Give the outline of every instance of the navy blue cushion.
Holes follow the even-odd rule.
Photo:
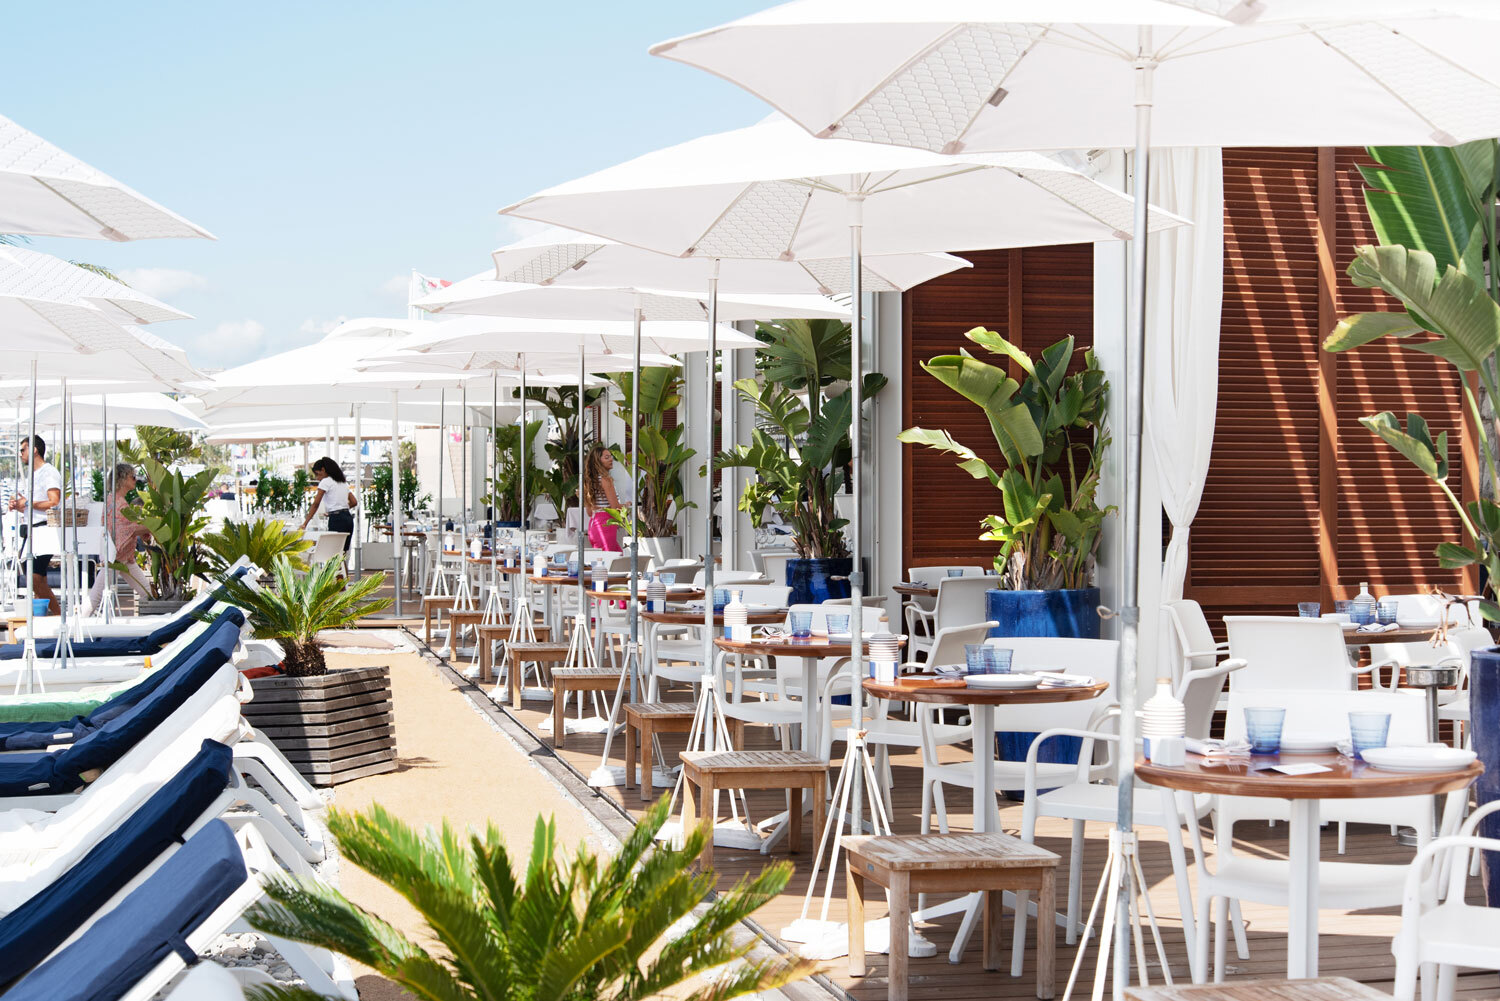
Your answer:
[[[156,653],[183,633],[214,604],[227,599],[227,591],[221,583],[208,594],[195,599],[159,627],[143,635],[102,637],[94,640],[74,641],[69,647],[72,656],[82,658],[102,656],[148,655]],[[24,643],[0,644],[0,661],[21,658],[24,654]],[[57,638],[37,638],[35,648],[38,656],[52,657],[56,651]],[[230,576],[237,580],[248,572],[248,568],[241,567]]]
[[[227,824],[216,819],[196,834],[145,881],[76,940],[30,973],[3,995],[5,1001],[117,1001],[173,951],[194,962],[184,938],[202,924],[214,910],[226,902],[248,877],[242,854]]]
[[[0,723],[0,749],[9,750],[42,749],[52,744],[76,741],[92,730],[108,722],[139,702],[181,669],[209,640],[216,624],[229,621],[238,629],[245,621],[243,611],[232,606],[222,611],[210,625],[185,645],[170,665],[152,672],[138,684],[97,707],[90,714],[77,716],[67,721],[15,721]]]
[[[239,628],[228,620],[212,626],[209,641],[178,670],[135,705],[67,747],[51,752],[19,752],[0,756],[0,796],[59,793],[70,792],[84,784],[83,775],[91,770],[107,768],[176,710],[227,663],[239,640]]]
[[[0,920],[0,984],[10,984],[57,947],[90,916],[183,836],[229,785],[233,755],[229,746],[206,739],[197,755],[110,834],[55,881]]]

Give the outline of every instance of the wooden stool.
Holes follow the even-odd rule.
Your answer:
[[[538,641],[536,642],[509,642],[506,647],[509,658],[508,680],[513,708],[518,709],[522,708],[522,675],[521,664],[526,663],[535,663],[541,665],[566,663],[569,652],[569,645]]]
[[[983,891],[983,966],[987,971],[1000,968],[1002,952],[1000,926],[1004,890],[1034,891],[1037,896],[1037,998],[1048,999],[1054,995],[1055,906],[1054,871],[1060,859],[1056,854],[1002,833],[960,833],[898,836],[844,836],[840,841],[846,852],[850,976],[865,976],[864,913],[867,880],[887,889],[890,897],[888,987],[889,1001],[906,1001],[908,994],[908,959],[911,894]]]
[[[636,742],[637,730],[641,745],[640,756],[642,775],[640,798],[649,802],[653,790],[652,771],[653,740],[655,735],[661,733],[690,733],[696,713],[693,703],[671,703],[656,702],[625,705],[625,787],[629,788],[635,781]]]
[[[583,692],[614,692],[619,686],[621,672],[613,669],[582,667],[553,668],[552,674],[554,738],[554,747],[561,748],[564,742],[566,695],[571,692],[580,692],[580,705]]]
[[[463,629],[470,626],[477,627],[483,623],[485,613],[479,609],[450,609],[448,614],[449,622],[449,639],[448,646],[451,653],[456,656],[458,648],[458,639]]]
[[[451,611],[456,600],[454,596],[438,595],[424,595],[422,599],[423,617],[423,629],[424,645],[430,647],[432,624],[435,612]],[[451,624],[450,626],[449,646],[452,647]]]
[[[479,679],[487,683],[494,680],[494,672],[493,643],[508,641],[514,627],[511,623],[477,624],[476,629],[479,645],[478,651]],[[542,625],[533,626],[535,638],[538,642],[547,642],[550,638],[550,628]]]
[[[804,751],[758,750],[754,751],[685,751],[680,754],[683,765],[683,831],[687,832],[700,821],[692,787],[699,787],[703,805],[702,820],[711,830],[715,821],[713,795],[716,790],[785,789],[790,793],[788,850],[797,853],[801,838],[802,789],[811,789],[813,808],[812,842],[815,849],[823,825],[828,764],[816,755]],[[712,867],[714,841],[710,836],[702,857],[704,865]]]
[[[1199,985],[1185,984],[1155,987],[1126,987],[1125,997],[1134,1001],[1279,1001],[1389,1001],[1389,995],[1352,979],[1331,977],[1299,980],[1267,979]]]

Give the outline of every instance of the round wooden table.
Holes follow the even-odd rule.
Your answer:
[[[612,587],[603,591],[590,591],[590,596],[597,600],[628,601],[630,597],[630,593],[628,589]],[[700,590],[668,591],[666,599],[667,603],[681,603],[702,600],[706,594]],[[640,601],[644,604],[647,600],[646,589],[642,586],[638,592]],[[702,621],[701,613],[698,617],[698,622]]]
[[[1433,628],[1417,629],[1398,627],[1397,629],[1381,632],[1361,632],[1357,630],[1346,630],[1344,639],[1347,646],[1365,646],[1381,643],[1409,643],[1430,641],[1434,632]]]
[[[1485,770],[1477,761],[1462,769],[1414,773],[1386,771],[1333,752],[1310,754],[1256,755],[1220,763],[1191,754],[1183,766],[1169,767],[1138,760],[1134,771],[1138,780],[1160,787],[1194,793],[1286,799],[1291,802],[1289,915],[1287,976],[1292,979],[1318,976],[1318,930],[1319,802],[1324,799],[1350,799],[1443,794],[1465,789]],[[1291,776],[1267,769],[1278,764],[1314,764],[1327,766],[1331,771]]]
[[[641,612],[642,619],[649,622],[671,625],[679,625],[702,626],[706,620],[703,612],[687,609],[660,612],[646,611]],[[771,625],[784,621],[787,613],[785,609],[766,609],[762,610],[747,611],[747,620],[750,625]],[[715,613],[713,619],[715,627],[721,627],[725,624],[723,613]]]
[[[905,583],[899,583],[890,588],[893,592],[905,598],[916,597],[936,597],[938,593],[938,588],[934,586]]]
[[[974,755],[977,773],[973,789],[973,816],[976,831],[998,831],[1000,827],[998,805],[994,790],[995,738],[994,707],[999,706],[1082,701],[1097,698],[1108,690],[1108,682],[1099,679],[1093,686],[1017,689],[970,688],[966,685],[920,686],[899,679],[892,684],[866,679],[863,683],[864,691],[876,698],[941,705],[964,706],[969,708],[974,730]]]

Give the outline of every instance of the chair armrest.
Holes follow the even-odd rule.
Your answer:
[[[1087,781],[1091,767],[1094,741],[1098,740],[1117,745],[1120,739],[1118,735],[1098,730],[1058,727],[1039,732],[1029,746],[1025,763],[1024,784],[1025,802],[1031,802],[1036,795],[1037,781],[1036,769],[1040,745],[1051,736],[1073,736],[1082,738],[1084,742],[1079,755],[1079,781]]]
[[[1372,662],[1366,670],[1370,673],[1375,687],[1387,691],[1395,691],[1399,686],[1400,671],[1403,666],[1402,662],[1394,658],[1387,658],[1377,662]],[[1392,668],[1391,679],[1389,685],[1383,684],[1381,671],[1386,668]]]

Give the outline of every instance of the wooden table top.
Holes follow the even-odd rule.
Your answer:
[[[628,601],[630,597],[630,593],[627,589],[612,587],[603,591],[590,590],[590,596],[599,600]],[[702,600],[705,596],[705,592],[698,590],[668,591],[666,599],[669,603],[678,603]],[[638,592],[639,599],[644,604],[647,600],[645,589],[641,588]]]
[[[1108,690],[1108,682],[1099,679],[1093,686],[1016,689],[971,688],[966,686],[916,686],[908,684],[879,682],[873,679],[865,679],[863,689],[872,696],[885,699],[934,704],[961,705],[1005,705],[1051,703],[1088,700],[1099,696]]]
[[[899,595],[910,597],[916,596],[935,597],[939,593],[936,586],[919,585],[908,583],[899,583],[890,588],[893,592]]]
[[[1331,978],[1296,980],[1268,979],[1197,985],[1181,984],[1144,987],[1126,987],[1125,996],[1130,1001],[1390,1001],[1390,996],[1374,988],[1347,978]]]
[[[642,611],[642,618],[648,621],[665,624],[682,625],[702,625],[705,620],[703,612],[684,609],[680,610],[662,612]],[[750,625],[765,625],[779,623],[785,619],[786,609],[747,611],[747,620]],[[725,623],[723,613],[715,613],[713,622],[720,627]]]
[[[962,833],[876,836],[848,835],[841,837],[841,845],[854,857],[868,860],[894,871],[956,870],[983,870],[1056,866],[1060,860],[1055,853],[1003,833],[966,832]]]
[[[1409,643],[1430,641],[1434,633],[1434,629],[1415,629],[1399,627],[1396,630],[1362,633],[1357,630],[1349,630],[1345,632],[1345,644],[1351,646],[1363,646],[1378,643]]]
[[[715,646],[729,653],[810,658],[848,657],[852,654],[851,641],[831,642],[826,635],[815,634],[808,639],[795,639],[788,637],[762,638],[743,642],[719,638],[715,640]],[[867,637],[863,646],[868,650],[869,641]],[[702,619],[701,612],[698,621]]]
[[[1222,764],[1209,764],[1207,759],[1190,753],[1184,766],[1165,767],[1138,759],[1135,770],[1141,781],[1168,788],[1197,793],[1252,796],[1288,799],[1348,799],[1439,794],[1468,787],[1485,769],[1478,760],[1459,770],[1409,773],[1383,770],[1332,751],[1312,754],[1257,755],[1231,759]],[[1324,764],[1332,771],[1291,777],[1261,766],[1280,764]]]

